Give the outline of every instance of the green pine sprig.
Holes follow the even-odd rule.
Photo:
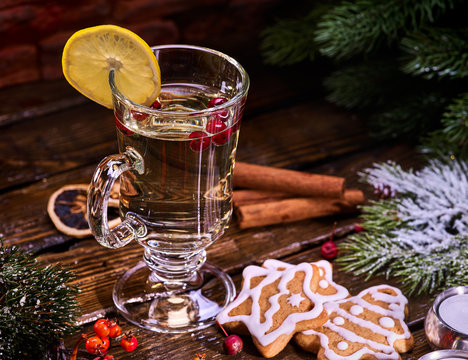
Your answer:
[[[376,50],[383,44],[391,46],[397,42],[407,32],[417,30],[424,25],[433,22],[448,10],[454,7],[456,0],[420,0],[415,2],[411,1],[389,0],[382,1],[368,0],[359,0],[357,1],[346,1],[323,16],[317,27],[316,41],[321,45],[320,52],[324,55],[338,60],[347,59],[359,54],[368,54]]]
[[[351,109],[379,108],[387,103],[389,98],[394,99],[400,95],[402,90],[412,86],[410,82],[412,79],[399,71],[398,67],[394,62],[384,59],[374,59],[355,63],[345,64],[338,69],[332,72],[324,81],[324,85],[328,92],[327,99],[333,103],[346,108]]]
[[[262,38],[261,49],[266,63],[274,65],[291,65],[306,60],[314,61],[318,53],[318,48],[313,40],[314,36],[315,24],[311,17],[297,19],[288,19],[279,21],[274,25],[264,30],[261,34]]]
[[[422,151],[427,154],[443,157],[449,156],[459,158],[468,158],[468,93],[464,93],[458,97],[446,108],[441,121],[442,127],[429,134],[423,141]]]
[[[410,34],[401,40],[401,47],[406,56],[403,57],[404,63],[401,69],[406,73],[422,77],[427,79],[438,78],[446,78],[457,79],[466,77],[468,74],[468,29],[459,29],[432,27],[426,26],[418,31]]]
[[[413,91],[408,91],[403,90],[398,94],[400,98],[387,98],[387,103],[379,109],[376,110],[369,118],[369,124],[373,135],[380,138],[403,138],[410,139],[416,137],[423,137],[435,129],[440,126],[440,117],[450,100],[443,91],[432,90],[429,85],[425,90],[422,86],[418,89],[412,87]]]
[[[31,254],[26,253],[16,247],[6,247],[0,239],[0,359],[6,360],[21,359],[43,359],[49,347],[66,334],[70,334],[76,329],[74,325],[78,314],[78,306],[76,297],[78,292],[77,287],[68,284],[74,279],[74,274],[60,265],[50,265],[43,268]]]
[[[331,4],[328,2],[324,4],[318,3],[315,8],[306,15],[291,19],[283,19],[268,27],[260,34],[262,40],[260,47],[265,63],[269,64],[282,66],[295,64],[305,60],[314,61],[319,54],[318,44],[314,41],[316,28],[317,23],[322,15],[330,8]]]
[[[468,31],[464,25],[467,6],[462,0],[431,0],[411,1],[389,0],[350,0],[319,5],[322,10],[306,17],[280,21],[276,27],[265,30],[262,49],[268,63],[286,66],[307,59],[316,59],[318,52],[335,60],[337,67],[325,80],[329,101],[349,109],[366,111],[371,133],[381,138],[405,138],[421,145],[421,151],[431,156],[450,156],[461,159],[468,158],[468,140],[465,97],[461,95],[467,91],[466,80],[468,69]]]
[[[401,137],[412,138],[426,135],[440,125],[440,117],[450,100],[447,96],[446,92],[442,91],[440,83],[435,84],[431,81],[414,79],[410,76],[403,73],[399,70],[398,64],[393,61],[382,59],[374,59],[351,64],[343,65],[337,70],[333,72],[325,79],[324,84],[328,92],[327,98],[330,102],[349,109],[371,110],[369,117],[369,124],[373,135],[383,138],[396,138]]]

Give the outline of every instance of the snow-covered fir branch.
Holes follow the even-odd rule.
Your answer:
[[[359,274],[365,274],[369,277],[375,274],[398,278],[405,290],[410,294],[415,293],[432,292],[453,286],[468,285],[468,163],[454,161],[448,162],[433,160],[420,171],[404,170],[394,162],[375,164],[373,168],[367,169],[360,174],[365,182],[373,186],[380,198],[378,201],[370,201],[369,205],[363,207],[362,222],[365,231],[351,235],[340,247],[343,256],[337,260],[344,265],[344,269]]]
[[[430,253],[435,247],[452,245],[458,236],[468,236],[468,167],[466,163],[454,161],[447,163],[437,160],[433,160],[424,168],[420,171],[404,171],[398,164],[391,162],[376,164],[374,168],[368,169],[361,174],[366,181],[377,189],[389,189],[394,198],[389,200],[395,202],[398,218],[407,225],[394,230],[390,230],[389,235],[394,237],[409,248],[421,253]]]

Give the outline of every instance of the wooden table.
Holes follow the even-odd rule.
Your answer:
[[[111,297],[112,286],[118,276],[141,259],[143,249],[136,243],[115,251],[102,247],[92,238],[74,239],[57,231],[47,215],[46,207],[49,196],[57,189],[65,184],[88,183],[100,158],[117,151],[112,112],[86,100],[63,81],[27,85],[1,90],[0,141],[1,163],[0,192],[0,230],[7,245],[16,244],[37,254],[44,264],[60,262],[76,271],[80,295],[82,331],[89,331],[91,322],[98,317],[115,312]],[[409,146],[398,143],[377,142],[370,138],[363,121],[357,116],[336,108],[321,99],[320,69],[302,66],[280,70],[256,65],[248,68],[252,83],[241,131],[237,160],[259,164],[346,177],[348,186],[362,188],[370,198],[372,190],[359,183],[357,172],[377,161],[392,159],[406,166],[416,165],[419,161]],[[337,221],[336,240],[340,241],[353,231],[357,216],[340,216],[244,230],[239,229],[235,220],[223,238],[208,249],[208,260],[229,272],[239,290],[241,269],[250,264],[261,264],[265,259],[274,258],[294,263],[321,260],[320,244],[329,237],[333,223]],[[135,332],[139,341],[138,351],[126,354],[116,346],[111,353],[118,359],[192,359],[196,353],[206,353],[206,359],[230,358],[222,350],[223,336],[216,326],[186,335],[163,335],[142,330],[128,324],[124,327]],[[416,359],[431,350],[424,335],[423,322],[432,299],[425,297],[410,297],[410,316],[408,322],[415,338],[415,349],[408,354],[402,355],[403,359]],[[353,294],[374,284],[396,282],[374,277],[367,281],[335,268],[335,278],[338,283],[345,284]],[[316,358],[291,343],[276,359]],[[254,359],[262,358],[246,336],[244,350],[237,358]],[[69,346],[80,334],[65,341]]]

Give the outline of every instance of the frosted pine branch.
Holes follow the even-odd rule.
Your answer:
[[[377,188],[387,187],[391,189],[391,193],[399,195],[390,201],[395,202],[397,215],[407,226],[389,233],[413,250],[422,253],[430,253],[436,246],[450,246],[454,241],[456,235],[468,236],[468,169],[466,163],[458,162],[444,163],[434,159],[425,168],[418,172],[413,170],[405,171],[398,165],[392,162],[378,164],[372,169],[368,169],[361,174],[367,182]]]
[[[338,260],[345,265],[345,270],[367,275],[382,274],[388,277],[397,276],[410,293],[432,292],[449,286],[468,285],[468,167],[467,163],[453,161],[448,163],[433,159],[422,171],[404,170],[398,164],[391,162],[377,164],[361,173],[363,180],[372,185],[384,198],[379,201],[375,201],[364,207],[362,218],[365,232],[353,235],[341,246],[345,255]]]

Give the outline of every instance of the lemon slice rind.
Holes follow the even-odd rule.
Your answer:
[[[112,108],[112,93],[108,81],[110,69],[114,69],[116,82],[119,91],[129,99],[136,103],[147,106],[151,105],[160,93],[160,69],[152,50],[146,42],[130,30],[114,25],[102,25],[79,30],[70,37],[64,47],[62,58],[62,67],[65,78],[76,90],[92,100],[108,108]]]

